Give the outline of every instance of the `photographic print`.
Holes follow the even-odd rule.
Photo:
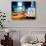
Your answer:
[[[12,20],[16,20],[29,19],[35,19],[36,17],[36,1],[21,1],[23,2],[19,1],[12,1],[11,8],[12,13],[10,14],[12,14],[11,17]]]

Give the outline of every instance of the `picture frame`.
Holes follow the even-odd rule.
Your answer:
[[[12,21],[13,20],[17,20],[30,19],[36,19],[36,1],[12,1],[11,6],[11,13],[12,11],[11,16]]]

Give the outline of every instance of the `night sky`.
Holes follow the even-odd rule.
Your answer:
[[[23,6],[27,9],[29,6],[30,8],[32,3],[30,1],[28,2],[24,1],[26,2],[22,2],[22,6]],[[12,2],[11,9],[12,7],[12,11],[14,11],[14,8],[18,7],[17,3],[19,2],[14,2],[16,1]],[[33,6],[35,9],[36,5],[36,2],[34,0],[33,2]]]

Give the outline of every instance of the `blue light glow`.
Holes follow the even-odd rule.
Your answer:
[[[28,8],[27,11],[28,14],[32,13],[31,12],[31,8]]]
[[[22,6],[22,2],[18,2],[18,6]]]

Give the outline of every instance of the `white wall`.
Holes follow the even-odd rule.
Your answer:
[[[6,23],[5,26],[8,27],[46,27],[46,8],[45,3],[46,5],[46,0],[36,0],[36,7],[37,5],[36,12],[36,20],[19,20],[21,21],[14,20],[16,21],[11,20],[11,3],[13,0],[1,0],[0,3],[0,9],[1,11],[5,11],[7,18],[8,22],[4,22]],[[19,0],[18,0],[16,1],[21,1]],[[14,0],[15,1],[17,0]]]

